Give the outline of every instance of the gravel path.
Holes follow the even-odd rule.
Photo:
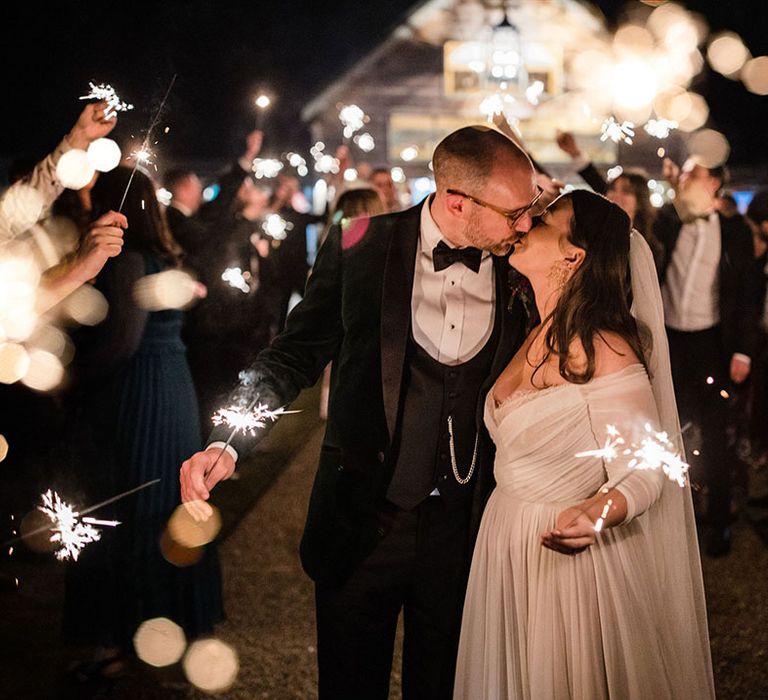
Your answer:
[[[312,585],[301,569],[296,552],[304,520],[308,495],[322,435],[322,427],[308,432],[304,445],[221,547],[221,554],[228,621],[219,628],[218,637],[238,650],[241,670],[233,687],[217,696],[226,700],[316,698],[316,659]],[[0,616],[0,636],[8,673],[24,683],[5,686],[0,695],[10,688],[17,691],[7,697],[22,698],[65,697],[158,700],[201,699],[211,697],[187,685],[178,666],[156,672],[144,666],[110,686],[103,686],[86,693],[82,687],[68,694],[56,688],[51,669],[62,664],[62,651],[57,645],[56,625],[61,603],[60,569],[48,560],[43,564],[36,560],[19,567],[30,583],[17,595],[15,604]],[[718,697],[722,700],[761,699],[768,695],[768,550],[750,527],[743,523],[735,527],[733,554],[720,560],[704,559],[704,566]],[[399,697],[399,676],[394,670],[391,697]]]

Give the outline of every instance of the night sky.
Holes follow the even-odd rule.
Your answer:
[[[162,153],[176,160],[227,159],[239,153],[244,135],[254,126],[253,98],[262,85],[276,92],[278,100],[268,119],[265,152],[308,147],[308,138],[298,116],[302,107],[325,86],[383,40],[416,4],[411,0],[368,2],[361,0],[257,2],[204,0],[153,2],[102,2],[59,0],[50,5],[13,0],[4,9],[2,46],[4,106],[0,134],[0,159],[44,155],[70,127],[82,107],[76,98],[87,91],[88,80],[109,82],[138,108],[122,118],[116,136],[119,140],[146,127],[174,72],[178,74],[169,102],[168,119],[172,131],[162,139]],[[705,94],[712,108],[710,125],[726,133],[733,147],[732,162],[747,164],[768,163],[768,97],[752,96],[739,81],[730,81],[706,69],[691,88]],[[738,32],[754,55],[768,54],[768,3],[762,0],[688,2],[688,7],[704,13],[714,31],[728,29]],[[610,24],[618,19],[625,2],[598,1]]]

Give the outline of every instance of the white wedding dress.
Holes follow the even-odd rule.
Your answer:
[[[606,463],[599,457],[575,457],[577,453],[603,447],[608,423],[616,426],[627,441],[640,441],[646,421],[660,425],[651,385],[643,365],[635,364],[615,373],[596,378],[584,385],[565,384],[538,391],[516,393],[497,407],[490,391],[485,406],[485,423],[496,445],[495,478],[498,483],[486,506],[473,558],[464,609],[454,697],[488,700],[507,698],[540,700],[616,698],[620,700],[645,699],[703,700],[714,697],[710,655],[700,566],[689,491],[655,472],[636,472],[617,486],[628,499],[628,516],[624,523],[601,532],[595,545],[575,555],[564,555],[542,547],[539,535],[554,528],[559,512],[595,494],[606,481],[625,471],[628,457]]]

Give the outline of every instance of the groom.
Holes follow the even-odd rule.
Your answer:
[[[492,482],[493,446],[483,426],[482,409],[485,393],[523,340],[526,318],[521,303],[510,304],[506,255],[512,242],[531,227],[532,210],[541,194],[530,160],[516,144],[495,130],[474,125],[447,135],[432,156],[437,194],[407,211],[332,227],[319,254],[303,300],[289,316],[286,329],[243,375],[231,401],[248,406],[254,397],[274,408],[291,403],[302,388],[314,385],[329,361],[333,361],[328,423],[300,550],[303,568],[315,582],[320,698],[387,698],[398,614],[404,609],[403,693],[406,698],[447,698],[451,696],[463,600],[474,538]],[[215,467],[211,467],[229,430],[217,428],[207,449],[185,461],[180,472],[183,501],[207,499],[213,485],[233,474],[236,460],[264,435],[237,437]]]

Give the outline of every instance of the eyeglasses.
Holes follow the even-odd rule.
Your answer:
[[[489,209],[505,217],[510,228],[513,228],[516,223],[520,218],[534,207],[545,191],[537,184],[538,192],[529,204],[518,209],[512,210],[507,210],[455,189],[447,189],[447,193],[463,197],[478,205]]]

